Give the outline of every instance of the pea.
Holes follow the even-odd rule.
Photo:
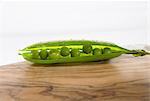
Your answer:
[[[73,57],[80,56],[80,52],[79,49],[72,49],[71,52],[71,57]]]
[[[48,53],[46,49],[45,50],[41,50],[39,54],[41,59],[43,60],[47,59],[48,55]]]
[[[38,50],[32,50],[31,52],[33,60],[34,59],[39,59],[39,54]]]
[[[103,53],[106,54],[112,53],[110,48],[104,48]]]
[[[53,49],[49,51],[49,54],[47,59],[55,59],[60,57],[60,53],[59,50]]]
[[[83,45],[83,52],[87,54],[91,53],[92,51],[92,45],[88,44],[84,44],[86,45]]]
[[[95,48],[93,51],[93,55],[101,55],[102,54],[102,50],[98,48]]]
[[[62,47],[60,51],[60,54],[63,56],[67,56],[71,53],[70,52],[69,48],[65,47]]]

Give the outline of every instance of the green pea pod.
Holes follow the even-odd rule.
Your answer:
[[[65,41],[56,41],[41,43],[34,44],[27,47],[19,51],[19,54],[23,56],[25,60],[32,62],[36,64],[47,64],[60,63],[79,62],[85,62],[98,61],[102,61],[111,59],[119,56],[123,54],[132,54],[135,56],[142,56],[150,54],[150,53],[143,50],[131,50],[124,48],[112,43],[106,42],[101,42],[85,40],[69,40]]]

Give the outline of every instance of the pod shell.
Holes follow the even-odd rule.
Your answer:
[[[107,60],[120,56],[122,54],[130,52],[130,50],[123,48],[115,44],[107,42],[90,41],[88,40],[68,40],[66,41],[56,41],[40,43],[34,44],[27,47],[21,50],[20,52],[22,52],[23,54],[21,54],[24,58],[25,59],[31,62],[38,64],[46,64],[61,63],[78,62],[85,62],[100,61]],[[93,49],[94,44],[95,45],[98,47],[103,47],[105,48],[106,46],[106,51],[110,52],[109,51],[107,48],[107,47],[111,49],[111,50],[115,50],[115,51],[109,54],[92,55],[94,54],[90,53],[91,55],[87,56],[89,55],[75,57],[67,56],[69,52],[67,53],[65,57],[60,57],[60,59],[58,55],[58,57],[53,59],[53,57],[51,60],[51,58],[44,60],[36,59],[32,59],[30,55],[26,53],[27,52],[33,50],[42,49],[46,49],[50,47],[54,47],[56,49],[61,49],[63,47],[71,47],[71,48],[75,46],[76,48],[74,49],[81,49],[82,46],[82,49],[84,45],[91,45]],[[24,52],[25,52],[25,53],[24,55]],[[79,46],[81,47],[78,47]]]

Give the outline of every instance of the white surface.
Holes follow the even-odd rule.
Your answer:
[[[17,50],[21,49],[25,47],[30,44],[41,41],[61,40],[70,39],[87,39],[113,42],[122,46],[140,44],[148,44],[148,37],[149,35],[147,31],[147,14],[148,10],[146,1],[141,2],[137,1],[127,2],[117,2],[111,2],[48,2],[50,3],[44,2],[31,2],[33,3],[25,2],[2,2],[3,7],[2,8],[2,24],[0,38],[1,43],[0,48],[0,65],[21,61],[23,61],[22,57],[17,55]]]
[[[147,4],[147,8],[148,8],[147,13],[148,17],[147,15],[147,23],[148,21],[147,29],[147,42],[150,46],[150,0]]]
[[[147,15],[146,6],[146,2],[62,2],[42,3],[38,2],[36,3],[32,3],[6,2],[3,7],[3,34],[6,35],[10,36],[19,35],[23,35],[27,36],[28,35],[47,34],[47,35],[51,33],[73,33],[77,31],[82,32],[98,32],[119,30],[127,30],[146,29],[146,20]],[[76,33],[79,34],[83,34],[81,33]]]
[[[28,2],[42,2],[40,1],[44,2],[48,2],[55,1],[56,3],[56,1],[60,2],[61,1],[70,1],[68,2],[72,1],[70,2],[75,1],[79,1],[79,2],[83,1],[87,2],[88,1],[118,1],[116,2],[121,1],[131,1],[129,2],[133,1],[137,1],[135,2],[140,1],[149,1],[147,0],[1,0],[3,1],[7,2],[5,1],[9,2],[7,1],[11,2],[15,2],[13,1],[18,2],[25,2],[23,1]]]

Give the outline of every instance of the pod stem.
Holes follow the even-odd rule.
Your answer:
[[[150,55],[150,52],[143,50],[139,50],[141,49],[137,50],[132,50],[129,52],[125,54],[131,54],[136,57],[139,56]]]

